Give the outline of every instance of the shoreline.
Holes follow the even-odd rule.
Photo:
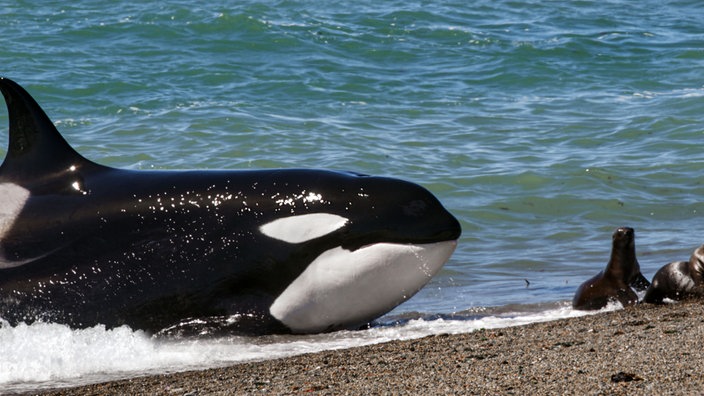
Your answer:
[[[340,350],[321,352],[265,361],[238,364],[227,367],[141,377],[63,389],[25,393],[57,396],[127,394],[209,395],[214,394],[417,394],[421,392],[439,394],[552,394],[559,393],[582,394],[697,394],[704,388],[704,301],[696,300],[660,306],[646,304],[611,312],[546,322],[453,335],[436,335],[418,339],[391,342]]]

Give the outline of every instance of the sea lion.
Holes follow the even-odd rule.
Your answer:
[[[680,261],[672,262],[664,266],[657,271],[653,278],[652,283],[646,292],[643,301],[649,303],[662,303],[665,298],[673,300],[681,300],[690,296],[704,296],[704,244],[693,252],[689,261]]]
[[[650,284],[640,271],[640,267],[635,255],[635,234],[633,228],[621,227],[615,230],[612,237],[612,249],[610,259],[605,269],[579,286],[572,301],[573,308],[581,310],[597,310],[603,308],[611,301],[619,301],[624,307],[638,303],[638,297],[632,288],[641,291],[646,289]]]

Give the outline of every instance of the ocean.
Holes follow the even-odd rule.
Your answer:
[[[196,5],[188,1],[101,2],[78,0],[69,3],[46,1],[40,4],[0,1],[0,74],[19,82],[35,97],[70,143],[87,158],[106,165],[134,169],[246,169],[292,167],[338,169],[410,180],[429,188],[460,221],[464,229],[457,250],[441,272],[413,298],[379,320],[375,329],[318,336],[166,342],[127,328],[74,330],[51,324],[0,327],[0,388],[8,392],[221,364],[447,332],[455,332],[580,315],[568,306],[577,285],[601,270],[609,259],[612,231],[621,225],[635,228],[638,260],[647,279],[666,262],[686,259],[704,240],[698,228],[703,223],[704,107],[704,8],[696,1],[483,1],[291,2],[224,1],[214,5]],[[7,141],[7,112],[0,109],[0,141]]]

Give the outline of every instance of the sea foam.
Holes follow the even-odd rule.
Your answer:
[[[587,312],[574,310],[565,303],[547,310],[527,312],[523,310],[498,312],[490,309],[479,315],[454,315],[437,318],[416,318],[405,320],[390,318],[384,323],[366,330],[336,332],[327,334],[296,336],[238,337],[171,339],[157,338],[125,326],[113,329],[97,326],[85,329],[71,329],[64,325],[45,323],[10,325],[5,322],[0,327],[0,344],[4,352],[0,355],[0,389],[4,392],[16,392],[78,385],[146,375],[216,367],[250,361],[264,360],[315,352],[348,348],[396,340],[413,339],[435,334],[455,334],[471,332],[480,329],[499,328],[587,315]],[[616,310],[619,306],[608,306],[605,310]]]

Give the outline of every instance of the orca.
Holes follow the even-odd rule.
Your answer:
[[[60,134],[53,123],[27,91],[8,78],[0,78],[0,87],[9,111],[9,146],[0,169],[0,317],[11,325],[39,321],[61,323],[78,329],[102,324],[108,328],[124,325],[154,333],[212,321],[229,332],[246,334],[311,333],[360,328],[410,298],[436,274],[453,253],[462,230],[459,223],[428,190],[411,182],[350,172],[309,169],[176,171],[116,169],[90,161],[75,151]]]

